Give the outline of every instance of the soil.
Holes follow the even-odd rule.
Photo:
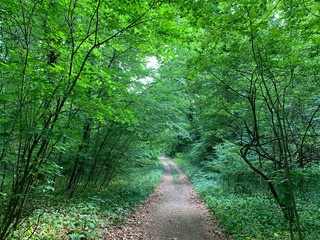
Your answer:
[[[158,240],[214,240],[222,239],[221,240],[231,239],[223,233],[209,211],[199,197],[195,191],[187,178],[180,168],[169,158],[160,157],[165,171],[163,179],[156,189],[141,206],[138,207],[137,211],[130,216],[127,220],[127,224],[120,228],[112,227],[105,239],[121,239],[125,240],[129,239]]]

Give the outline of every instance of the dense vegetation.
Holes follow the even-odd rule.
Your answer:
[[[232,235],[236,239],[290,239],[290,230],[288,221],[284,218],[279,207],[268,191],[266,185],[251,171],[241,162],[239,156],[232,151],[233,147],[229,145],[222,147],[218,147],[219,157],[199,164],[194,163],[192,160],[188,160],[188,156],[177,156],[176,161],[184,170],[192,182],[198,192],[212,211],[214,216],[219,219],[219,223],[226,233]],[[320,208],[318,200],[319,194],[313,190],[319,188],[319,182],[314,180],[306,180],[303,185],[295,191],[297,200],[297,204],[300,217],[302,233],[305,239],[318,239],[320,235]]]
[[[86,190],[77,196],[71,199],[67,199],[63,196],[47,199],[46,204],[39,208],[25,221],[17,229],[11,237],[14,239],[26,239],[30,237],[33,239],[102,239],[106,238],[110,224],[118,226],[124,223],[125,217],[152,192],[162,176],[162,170],[159,163],[155,160],[155,164],[142,167],[130,167],[130,173],[118,173],[107,188],[102,188],[98,191]]]
[[[240,239],[314,239],[319,238],[320,215],[318,202],[320,142],[319,133],[319,68],[320,2],[305,0],[264,1],[260,0],[217,1],[199,0],[108,1],[96,0],[79,1],[75,0],[3,0],[0,10],[0,239],[38,234],[42,237],[48,226],[61,230],[61,223],[57,219],[64,215],[72,225],[62,227],[66,232],[59,233],[52,229],[52,235],[69,234],[69,238],[96,237],[102,234],[97,227],[103,219],[115,219],[144,198],[155,186],[160,177],[156,157],[161,151],[171,155],[180,154],[181,162],[204,198],[219,218],[229,233]],[[70,211],[91,220],[75,221]],[[143,171],[146,176],[138,181]],[[94,214],[86,216],[88,210]]]

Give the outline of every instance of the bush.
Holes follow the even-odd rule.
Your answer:
[[[108,230],[108,226],[112,224],[122,224],[125,216],[126,216],[153,191],[158,184],[162,176],[162,169],[158,164],[144,168],[134,168],[130,169],[130,174],[120,174],[111,182],[107,189],[84,192],[68,202],[58,199],[47,206],[43,206],[33,213],[34,214],[18,228],[14,233],[12,239],[103,239],[105,234]]]
[[[288,222],[284,219],[279,207],[275,202],[263,189],[259,188],[246,194],[242,193],[241,194],[231,191],[225,191],[229,188],[224,184],[223,172],[216,171],[216,168],[212,168],[211,162],[206,161],[201,165],[194,165],[187,161],[181,154],[175,161],[182,167],[186,174],[192,182],[196,190],[200,195],[217,218],[223,229],[235,239],[243,240],[264,239],[290,239],[289,226]],[[304,236],[306,240],[320,239],[320,211],[317,194],[313,198],[307,199],[309,201],[298,199],[298,205],[302,230]]]

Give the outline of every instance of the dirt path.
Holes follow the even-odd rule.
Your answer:
[[[120,229],[111,229],[106,239],[125,239],[164,240],[215,240],[219,239],[223,240],[229,238],[223,234],[207,209],[196,193],[184,174],[170,158],[160,157],[165,171],[164,177],[159,186],[151,196],[139,207],[137,212],[130,217],[127,224]]]

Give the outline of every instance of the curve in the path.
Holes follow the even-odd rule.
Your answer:
[[[116,233],[111,233],[107,239],[134,239],[157,240],[215,240],[219,239],[224,240],[229,238],[223,234],[207,209],[194,190],[187,178],[179,167],[169,158],[161,157],[161,161],[165,171],[163,179],[157,189],[130,219],[128,224]]]

